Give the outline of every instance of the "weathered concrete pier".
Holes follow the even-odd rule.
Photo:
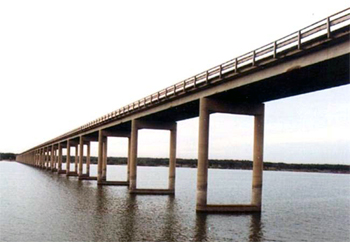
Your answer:
[[[187,79],[121,108],[71,131],[28,150],[17,156],[17,161],[54,172],[60,175],[77,176],[79,180],[97,180],[97,185],[127,185],[131,194],[175,195],[177,121],[199,117],[198,167],[197,178],[197,196],[196,211],[201,212],[260,212],[262,207],[263,169],[264,129],[264,102],[343,85],[350,84],[349,72],[350,46],[349,36],[350,32],[350,9],[347,9],[282,38]],[[254,116],[254,138],[253,161],[252,192],[250,204],[207,204],[208,170],[209,123],[211,113],[224,113]],[[138,189],[137,184],[137,166],[138,134],[139,129],[157,129],[170,131],[170,147],[168,187],[161,189]],[[126,181],[117,180],[107,181],[107,149],[108,137],[119,137],[128,139],[127,177]],[[98,168],[97,177],[90,177],[90,142],[98,142]],[[70,170],[72,146],[75,150],[74,163],[74,171]],[[64,148],[66,153],[65,170],[61,167]],[[83,173],[84,159],[86,163],[86,172]],[[87,152],[83,154],[85,145]]]

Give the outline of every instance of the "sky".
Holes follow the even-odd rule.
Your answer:
[[[327,1],[278,1],[146,1],[36,1],[12,1],[0,1],[0,152],[12,152],[19,153],[60,135],[121,107],[212,67],[278,39],[348,7],[348,1],[339,0]],[[264,160],[273,162],[350,164],[350,85],[278,100],[266,103]],[[253,133],[253,117],[222,114],[211,114],[209,158],[214,159],[252,159]],[[141,130],[139,137],[138,156],[165,157],[169,155],[169,131]],[[198,118],[178,122],[177,158],[197,158]],[[108,155],[126,156],[127,144],[125,139],[109,138]],[[92,145],[92,155],[96,154],[97,144]]]

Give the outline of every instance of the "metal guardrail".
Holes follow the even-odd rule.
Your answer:
[[[37,147],[57,141],[66,137],[92,129],[104,123],[110,122],[140,110],[151,107],[155,104],[172,99],[204,87],[210,84],[213,79],[219,78],[219,82],[224,80],[224,75],[231,73],[241,73],[249,67],[258,67],[260,62],[267,59],[273,59],[277,60],[281,54],[295,49],[302,50],[302,45],[325,35],[328,39],[332,37],[332,32],[343,27],[350,25],[350,8],[347,9],[332,15],[315,23],[286,36],[231,60],[223,63],[198,74],[159,91],[105,115],[80,127],[53,139]]]

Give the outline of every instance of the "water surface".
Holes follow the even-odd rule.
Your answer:
[[[66,177],[18,163],[8,162],[0,162],[0,241],[350,241],[350,175],[310,173],[277,172],[271,171],[264,172],[263,211],[260,215],[243,215],[195,214],[196,179],[196,169],[186,168],[177,168],[176,189],[176,196],[161,196],[129,195],[126,187],[98,187],[95,181],[80,181],[75,177]],[[251,180],[251,171],[229,170],[211,170],[209,172],[209,203],[246,203],[250,202]],[[166,188],[168,169],[163,167],[138,167],[138,188]],[[126,166],[108,166],[108,180],[121,180],[126,178]],[[92,166],[92,174],[96,174],[96,166]]]

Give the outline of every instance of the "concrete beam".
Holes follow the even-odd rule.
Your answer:
[[[262,104],[254,104],[244,103],[240,104],[219,100],[217,100],[213,98],[206,98],[207,100],[207,107],[210,113],[226,113],[242,115],[259,115],[264,113],[264,105]]]
[[[110,131],[104,130],[102,131],[103,135],[103,136],[112,137],[125,137],[129,138],[131,135],[130,131],[121,131],[123,130],[117,131]]]
[[[136,120],[136,123],[137,129],[147,129],[164,130],[171,130],[176,129],[176,122],[164,122],[143,120],[139,119],[140,120]]]

